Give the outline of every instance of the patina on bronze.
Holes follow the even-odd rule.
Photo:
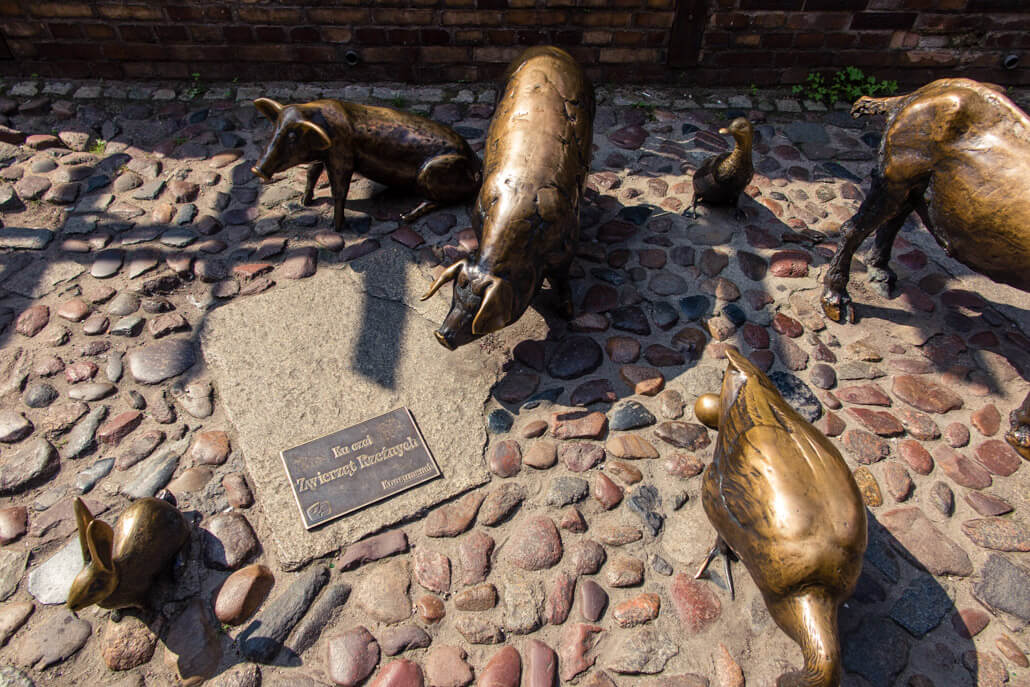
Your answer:
[[[887,122],[869,192],[856,214],[841,226],[842,241],[824,277],[823,309],[831,320],[854,322],[855,312],[847,290],[853,253],[870,234],[876,233],[868,264],[870,283],[887,295],[897,279],[888,264],[894,239],[909,214],[914,210],[947,254],[987,277],[1030,292],[1030,118],[1003,94],[1001,87],[965,79],[937,80],[907,95],[885,98],[860,98],[853,106],[851,115],[886,114]]]
[[[694,195],[689,213],[696,218],[696,207],[700,201],[707,205],[724,206],[733,205],[736,218],[742,221],[746,220],[746,215],[739,205],[741,195],[753,178],[754,173],[752,149],[754,131],[751,124],[746,118],[738,117],[731,122],[728,128],[719,129],[721,135],[732,135],[735,141],[735,147],[731,152],[709,157],[704,160],[694,174],[692,179]]]
[[[465,201],[475,194],[481,178],[481,162],[466,141],[451,128],[418,115],[392,109],[326,99],[303,104],[283,105],[267,97],[253,101],[257,110],[276,124],[273,136],[261,158],[251,171],[267,183],[274,174],[299,164],[310,163],[302,202],[306,205],[312,203],[315,184],[323,170],[327,171],[334,203],[334,221],[337,232],[344,228],[344,207],[353,173],[357,172],[376,182],[416,193],[428,199],[400,219],[411,222],[442,205]]]
[[[761,592],[773,619],[803,649],[804,670],[782,676],[778,684],[823,687],[840,685],[841,657],[837,623],[838,605],[855,590],[867,541],[867,523],[864,505],[850,470],[833,444],[786,403],[770,380],[738,351],[727,348],[728,364],[720,394],[717,419],[711,411],[714,399],[707,395],[699,398],[700,417],[719,425],[713,460],[703,477],[702,504],[718,534],[717,547],[726,546],[744,563]]]
[[[856,214],[841,227],[842,240],[827,269],[821,301],[825,315],[836,322],[855,322],[855,310],[847,289],[853,255],[862,242],[875,231],[874,244],[868,260],[869,284],[887,297],[897,281],[889,262],[894,239],[909,214],[914,210],[946,253],[979,273],[1024,291],[1030,291],[1030,118],[1007,97],[1001,87],[966,79],[945,79],[932,82],[909,94],[887,98],[860,98],[853,106],[851,115],[886,114],[887,122],[869,192]],[[1012,415],[1012,427],[1006,438],[1013,447],[1030,461],[1030,395]]]
[[[310,529],[438,477],[441,473],[409,411],[403,407],[385,414],[281,452],[282,459],[305,526]]]
[[[500,329],[520,319],[546,278],[558,295],[562,315],[571,317],[573,308],[568,274],[576,249],[579,233],[579,207],[592,156],[592,125],[595,108],[593,88],[576,61],[563,50],[548,46],[529,49],[511,65],[486,140],[483,183],[471,216],[480,243],[475,255],[448,266],[422,298],[427,300],[449,281],[454,281],[452,307],[436,336],[443,346],[453,349],[483,335]]]
[[[1011,426],[1010,430],[1006,435],[1006,439],[1015,450],[1026,460],[1030,461],[1030,393],[1020,407],[1012,411],[1010,417]]]
[[[113,528],[105,522],[95,519],[81,499],[76,499],[74,509],[85,566],[72,582],[67,601],[68,608],[75,612],[94,604],[109,609],[146,606],[154,577],[167,567],[189,538],[189,524],[176,507],[165,500],[147,497],[137,500],[120,515]]]

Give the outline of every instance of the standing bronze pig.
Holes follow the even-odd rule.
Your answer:
[[[353,173],[357,172],[376,182],[416,193],[426,198],[418,207],[400,218],[405,222],[411,222],[442,205],[461,202],[475,195],[481,178],[481,163],[464,138],[447,126],[417,115],[386,108],[325,99],[303,104],[283,105],[266,97],[253,101],[258,111],[275,123],[275,131],[262,157],[251,171],[267,183],[274,174],[299,164],[310,163],[302,202],[306,205],[312,202],[315,185],[323,170],[327,170],[334,202],[334,227],[339,232],[345,226],[344,207]]]
[[[428,299],[449,281],[455,281],[451,309],[435,336],[449,350],[513,323],[524,313],[546,277],[558,296],[563,316],[573,315],[568,273],[576,250],[579,232],[579,206],[590,165],[592,150],[592,125],[595,108],[593,88],[574,58],[559,48],[544,46],[528,49],[507,69],[507,82],[490,126],[485,147],[484,179],[471,217],[480,243],[475,255],[450,265],[421,299]]]
[[[783,676],[777,684],[804,687],[836,687],[841,681],[841,655],[837,623],[838,605],[852,594],[859,577],[867,541],[866,511],[853,475],[833,444],[786,403],[768,377],[735,349],[727,349],[728,364],[720,395],[707,394],[699,398],[694,410],[700,421],[719,429],[713,459],[702,480],[702,505],[717,532],[718,542],[709,559],[721,548],[731,550],[746,565],[777,625],[802,648],[804,670]]]
[[[945,79],[933,82],[907,95],[887,98],[860,98],[853,106],[851,115],[887,114],[887,123],[869,193],[856,214],[841,227],[843,239],[825,274],[822,306],[827,316],[837,322],[854,321],[854,308],[846,291],[852,257],[861,243],[875,231],[875,239],[869,262],[870,281],[887,295],[897,278],[888,265],[894,239],[909,214],[914,210],[947,254],[986,276],[1025,291],[1030,291],[1030,118],[1002,93],[999,87],[966,79]]]
[[[887,98],[860,98],[853,106],[851,115],[885,114],[888,122],[868,195],[855,215],[841,227],[843,239],[826,272],[821,304],[827,317],[838,322],[855,322],[855,312],[847,290],[853,253],[870,234],[876,232],[869,262],[869,282],[887,297],[897,279],[889,264],[894,238],[913,209],[948,255],[994,280],[1030,292],[1030,118],[1005,95],[1001,87],[965,79],[941,79],[906,95]],[[1012,427],[1006,438],[1013,447],[1030,461],[1030,395],[1011,416]]]

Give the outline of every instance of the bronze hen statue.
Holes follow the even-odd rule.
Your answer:
[[[719,134],[726,135],[731,134],[735,140],[735,147],[731,152],[709,157],[704,160],[693,175],[693,199],[690,211],[691,215],[696,217],[696,206],[700,202],[710,205],[733,205],[738,220],[746,220],[746,214],[739,206],[740,196],[753,178],[754,172],[752,155],[753,127],[746,118],[735,118],[727,128],[720,129]]]
[[[756,583],[776,624],[803,649],[804,669],[781,676],[778,686],[831,687],[841,683],[841,655],[837,624],[838,607],[855,589],[867,543],[867,519],[861,495],[847,465],[833,444],[786,403],[770,380],[739,352],[730,349],[720,397],[709,393],[698,398],[695,411],[700,421],[719,428],[714,457],[703,478],[702,501],[705,512],[718,533],[717,548],[728,548],[744,563]]]

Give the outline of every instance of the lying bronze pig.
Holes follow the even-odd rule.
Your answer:
[[[189,526],[178,509],[166,501],[156,498],[143,498],[136,501],[121,514],[114,527],[94,518],[81,499],[76,499],[74,509],[85,566],[73,580],[67,601],[68,608],[75,612],[96,603],[103,608],[145,607],[153,578],[169,565],[189,537]]]
[[[568,272],[575,254],[579,231],[579,207],[592,155],[592,125],[595,107],[592,85],[572,57],[562,49],[547,46],[528,49],[508,69],[507,82],[496,109],[486,140],[483,182],[471,217],[480,242],[477,254],[448,266],[422,298],[427,300],[449,281],[455,280],[451,310],[435,336],[449,350],[515,322],[524,313],[546,277],[558,295],[563,316],[572,317],[572,306]]]
[[[310,163],[302,202],[306,205],[312,203],[314,187],[323,170],[327,170],[334,202],[334,226],[338,232],[345,226],[344,207],[352,176],[355,171],[376,182],[414,192],[429,199],[400,218],[405,222],[411,222],[442,205],[460,202],[472,197],[480,185],[481,161],[462,137],[449,127],[420,116],[387,108],[328,100],[286,106],[267,98],[254,100],[255,108],[276,124],[273,136],[261,158],[251,171],[267,183],[275,173],[302,163]]]
[[[907,95],[887,98],[860,98],[853,106],[851,115],[887,114],[887,123],[869,193],[856,214],[841,227],[843,239],[825,274],[822,306],[827,316],[837,322],[854,321],[854,308],[846,291],[853,254],[866,237],[876,232],[869,262],[869,281],[887,295],[897,279],[888,264],[894,239],[909,214],[914,210],[948,255],[995,280],[1030,292],[1030,118],[1006,97],[999,87],[966,79],[943,79],[931,83]]]
[[[785,402],[769,379],[736,350],[727,349],[728,362],[720,397],[709,393],[699,398],[694,408],[699,420],[719,429],[713,459],[703,478],[702,504],[719,537],[708,561],[720,547],[728,547],[746,565],[778,626],[803,648],[804,670],[782,676],[778,684],[823,687],[840,685],[841,657],[837,625],[838,605],[855,590],[867,541],[867,523],[864,505],[853,476],[835,446]]]

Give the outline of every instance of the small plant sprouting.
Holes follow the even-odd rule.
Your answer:
[[[186,90],[185,95],[187,99],[191,100],[195,99],[204,93],[206,89],[200,82],[200,73],[191,73],[192,81],[189,88]]]
[[[632,104],[632,107],[642,110],[646,115],[648,119],[652,121],[656,119],[655,114],[657,107],[655,104],[643,101],[638,101]]]
[[[106,141],[102,139],[96,139],[93,144],[87,151],[91,153],[97,155],[103,155],[106,149]]]
[[[851,103],[863,96],[873,96],[892,95],[897,91],[898,83],[894,80],[878,80],[872,76],[867,76],[857,67],[850,66],[836,72],[829,83],[820,73],[810,71],[804,84],[795,85],[792,89],[793,94],[809,100],[831,104],[838,101],[842,101]]]
[[[752,82],[749,86],[749,92],[752,97],[757,97],[759,93],[758,86]]]

